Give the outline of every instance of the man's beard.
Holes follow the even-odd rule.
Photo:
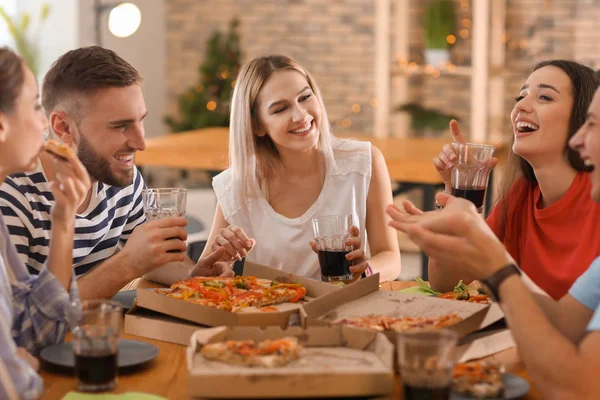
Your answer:
[[[123,187],[131,185],[133,182],[133,167],[129,170],[125,171],[120,175],[115,174],[111,169],[110,162],[104,157],[94,150],[90,144],[83,135],[80,135],[80,141],[77,154],[80,160],[85,167],[92,178],[105,184],[118,187]]]

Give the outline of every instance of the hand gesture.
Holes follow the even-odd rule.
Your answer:
[[[231,263],[226,261],[220,261],[226,254],[225,246],[220,248],[208,255],[200,258],[192,271],[191,276],[210,276],[233,277],[235,274],[231,267]]]
[[[77,209],[82,204],[86,197],[91,186],[91,181],[88,172],[74,153],[70,152],[65,158],[60,158],[56,156],[51,157],[56,169],[56,174],[54,179],[50,181],[50,187],[55,200],[55,203],[51,211],[51,215],[53,223],[61,222],[70,222],[74,221]]]
[[[231,261],[236,260],[240,261],[249,255],[247,254],[252,250],[256,243],[255,240],[248,237],[241,227],[230,225],[226,228],[223,228],[215,238],[210,248],[214,252],[221,248],[225,248],[225,250],[222,254],[222,261]]]
[[[353,274],[355,279],[358,279],[365,271],[369,265],[366,259],[366,255],[361,245],[360,233],[358,227],[352,226],[350,231],[351,235],[346,241],[346,246],[351,246],[353,250],[344,257],[350,262],[350,270]],[[309,242],[309,243],[313,251],[318,254],[317,244],[313,241]]]
[[[436,200],[444,206],[444,210],[418,214],[411,214],[404,212],[393,206],[389,206],[386,211],[392,219],[388,225],[404,232],[426,253],[437,261],[439,266],[450,269],[464,276],[473,276],[480,280],[486,278],[501,267],[513,261],[503,245],[479,214],[472,202],[443,193],[438,193]]]
[[[445,190],[447,193],[451,193],[452,186],[451,179],[451,171],[454,167],[457,159],[457,155],[451,143],[443,146],[443,147],[441,152],[433,160],[434,165],[445,185]],[[466,141],[462,135],[457,121],[453,119],[450,122],[449,126],[453,139],[453,143],[466,143]],[[492,160],[492,168],[496,167],[498,160],[495,156]]]
[[[187,247],[184,241],[187,239],[187,234],[184,228],[187,224],[185,217],[171,217],[169,218],[159,219],[141,224],[135,228],[120,253],[125,257],[124,263],[131,268],[136,276],[141,276],[171,262],[185,261]]]

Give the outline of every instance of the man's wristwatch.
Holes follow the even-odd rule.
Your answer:
[[[482,280],[481,282],[488,293],[494,300],[498,302],[500,301],[499,293],[499,287],[501,283],[509,277],[516,274],[520,276],[521,272],[515,264],[511,263],[503,267],[498,270],[488,278]]]

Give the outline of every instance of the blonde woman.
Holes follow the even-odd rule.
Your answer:
[[[392,201],[391,186],[386,164],[380,151],[368,142],[338,139],[332,136],[320,91],[311,75],[298,63],[286,56],[275,55],[253,59],[243,67],[238,77],[232,100],[230,131],[230,168],[214,178],[213,185],[218,201],[214,221],[205,253],[225,246],[227,262],[244,257],[248,260],[320,280],[319,260],[311,248],[313,236],[311,222],[312,217],[345,214],[352,214],[355,235],[346,242],[355,249],[345,257],[353,263],[351,270],[355,276],[380,272],[382,281],[396,279],[400,272],[400,254],[395,231],[386,225],[385,206]],[[369,260],[361,241],[368,238]]]

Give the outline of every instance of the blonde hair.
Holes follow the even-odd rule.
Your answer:
[[[303,76],[319,102],[321,109],[321,117],[318,127],[320,133],[317,145],[317,149],[323,154],[327,168],[334,166],[332,139],[327,115],[319,88],[310,74],[298,63],[289,57],[281,55],[270,55],[256,58],[243,66],[238,75],[232,98],[230,121],[229,160],[234,185],[238,190],[243,210],[246,209],[247,200],[251,197],[260,197],[262,192],[266,197],[268,193],[266,178],[267,172],[280,166],[280,157],[277,149],[271,138],[267,135],[260,136],[256,135],[260,127],[257,114],[257,98],[264,84],[275,72],[285,70],[295,70]]]

